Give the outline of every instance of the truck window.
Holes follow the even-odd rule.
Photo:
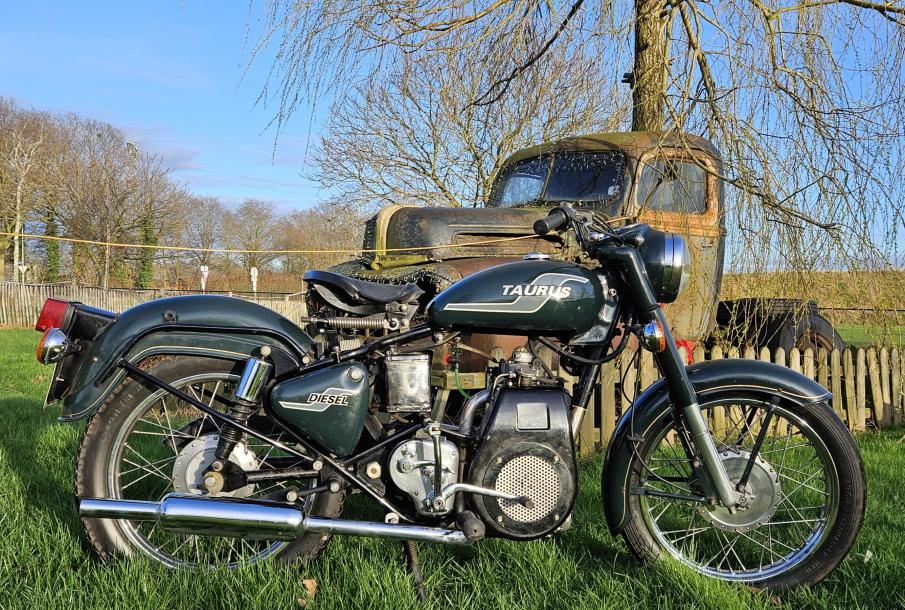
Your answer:
[[[560,153],[555,156],[554,165],[544,196],[545,201],[600,202],[615,197],[621,190],[623,171],[623,153],[607,151],[596,153],[584,152]]]
[[[703,168],[691,160],[679,160],[659,159],[655,162],[644,164],[638,186],[636,200],[640,208],[649,210],[684,214],[695,213],[702,213],[706,211],[706,174]]]
[[[549,157],[540,157],[519,162],[505,169],[500,176],[496,189],[494,205],[502,207],[510,207],[527,204],[539,199],[544,185],[549,167]]]

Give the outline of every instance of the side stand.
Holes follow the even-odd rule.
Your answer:
[[[427,601],[427,597],[426,593],[417,551],[417,544],[413,541],[403,541],[406,556],[407,566],[412,575],[413,581],[418,595],[419,601],[423,603]]]

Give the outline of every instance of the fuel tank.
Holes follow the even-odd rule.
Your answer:
[[[492,331],[496,333],[517,335],[538,334],[553,336],[573,336],[587,331],[600,323],[604,297],[601,281],[594,271],[570,262],[547,260],[524,260],[491,267],[473,274],[454,284],[436,296],[428,306],[428,323],[437,328],[461,331]]]

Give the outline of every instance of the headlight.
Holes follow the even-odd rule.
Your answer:
[[[691,269],[691,256],[685,239],[680,234],[659,231],[651,229],[646,235],[641,251],[649,281],[658,302],[663,303],[671,303],[675,300],[688,283]]]

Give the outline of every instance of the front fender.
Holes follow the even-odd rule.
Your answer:
[[[121,314],[97,339],[86,354],[78,354],[84,361],[71,385],[72,389],[63,399],[63,409],[59,419],[64,422],[81,419],[94,413],[124,376],[125,372],[114,366],[122,357],[135,364],[151,356],[166,354],[203,356],[241,361],[247,359],[253,350],[263,345],[271,345],[276,374],[301,366],[302,360],[311,350],[313,343],[311,337],[288,319],[267,308],[249,301],[216,295],[189,295],[151,301],[137,306]]]
[[[630,522],[629,499],[629,484],[632,460],[634,456],[633,444],[651,430],[657,430],[663,419],[672,416],[672,405],[665,379],[660,379],[646,390],[622,416],[608,445],[603,472],[602,489],[605,514],[610,531],[614,534],[618,533]],[[831,393],[814,381],[788,368],[764,361],[744,359],[726,359],[699,363],[686,368],[700,403],[704,403],[722,393],[737,390],[753,390],[778,392],[784,400],[801,405],[831,400]]]

